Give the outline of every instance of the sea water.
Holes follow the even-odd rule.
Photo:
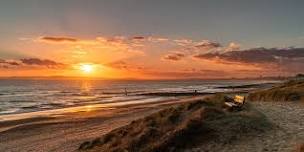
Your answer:
[[[0,115],[4,115],[56,109],[94,104],[125,102],[129,104],[135,103],[158,102],[174,98],[175,97],[155,96],[144,95],[150,93],[173,93],[190,92],[211,93],[231,91],[231,88],[222,88],[228,86],[236,86],[262,83],[266,83],[266,81],[258,80],[87,80],[76,80],[36,79],[0,79]],[[245,88],[249,90],[254,88]]]

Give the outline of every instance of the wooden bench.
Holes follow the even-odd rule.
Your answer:
[[[235,109],[237,110],[241,110],[242,107],[245,103],[245,98],[244,96],[236,95],[235,95],[232,101],[226,102],[225,103],[225,107],[226,105],[229,109],[233,110]]]

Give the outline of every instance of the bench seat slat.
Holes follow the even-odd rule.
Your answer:
[[[225,106],[226,105],[230,107],[234,107],[239,105],[236,104],[231,102],[225,102]]]

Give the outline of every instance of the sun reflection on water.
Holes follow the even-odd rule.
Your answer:
[[[92,88],[92,84],[91,81],[83,81],[81,85],[81,92],[87,93],[91,92]]]

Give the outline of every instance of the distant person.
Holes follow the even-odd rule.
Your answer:
[[[125,95],[128,96],[128,93],[126,88],[124,89],[125,91]]]

